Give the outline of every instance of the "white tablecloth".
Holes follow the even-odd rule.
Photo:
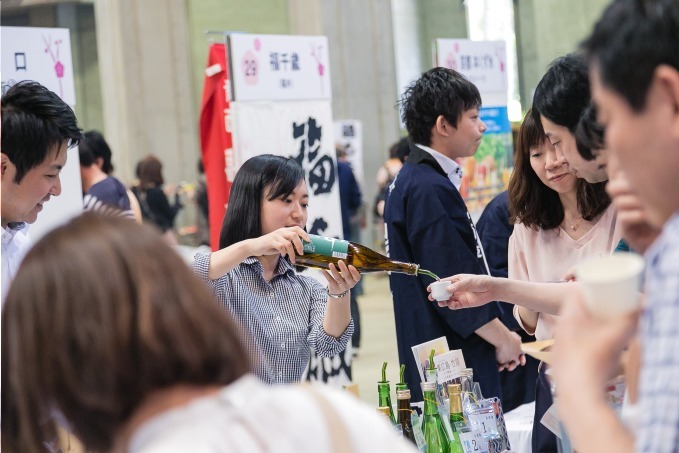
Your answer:
[[[507,428],[509,440],[511,447],[511,451],[515,453],[531,453],[531,439],[533,424],[533,418],[535,410],[535,403],[531,402],[518,407],[511,411],[504,414],[505,421]]]

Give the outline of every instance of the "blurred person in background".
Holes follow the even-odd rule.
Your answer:
[[[157,157],[150,155],[139,161],[137,168],[138,184],[131,189],[139,202],[144,221],[154,224],[162,233],[166,241],[172,245],[176,245],[177,241],[174,226],[176,215],[183,206],[180,202],[180,188],[174,189],[169,188],[174,199],[172,204],[168,201],[168,196],[163,189],[164,179],[162,175],[162,163]]]
[[[360,214],[360,210],[362,203],[362,194],[350,163],[347,158],[345,149],[336,144],[336,150],[339,188],[344,240],[351,241],[358,240],[358,237],[353,237],[352,231],[358,229],[353,226],[354,220]],[[360,345],[360,338],[361,334],[360,325],[360,313],[357,299],[357,295],[361,293],[361,281],[350,292],[350,299],[351,315],[354,322],[354,331],[352,335],[352,344],[355,355]]]
[[[101,171],[107,175],[113,177],[114,167],[112,163],[112,153],[108,144],[101,133],[95,130],[91,130],[84,133],[85,140],[87,141],[87,149],[94,157],[94,162]],[[140,223],[142,222],[142,213],[137,199],[129,188],[125,188],[129,203],[135,219]]]
[[[112,170],[110,159],[110,150],[102,135],[95,131],[87,131],[79,144],[80,171],[83,194],[83,210],[96,212],[118,214],[135,220],[135,215],[131,208],[127,190],[121,182],[104,171],[103,167]],[[100,156],[108,154],[108,162]]]
[[[45,235],[28,254],[17,275],[2,312],[2,328],[2,451],[15,452],[45,452],[44,439],[54,439],[59,420],[69,427],[89,451],[110,451],[135,453],[226,452],[295,452],[342,451],[362,453],[414,452],[382,417],[350,396],[316,386],[267,387],[250,373],[250,362],[237,326],[212,298],[209,291],[165,242],[152,229],[118,217],[106,217],[88,212]]]

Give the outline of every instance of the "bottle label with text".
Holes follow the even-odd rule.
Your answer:
[[[303,246],[304,253],[310,253],[323,255],[340,259],[346,259],[348,255],[349,242],[333,238],[329,238],[313,235],[309,235],[311,242],[303,242],[304,248]]]

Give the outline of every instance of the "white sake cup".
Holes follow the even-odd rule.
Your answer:
[[[445,301],[449,299],[452,294],[445,289],[452,284],[448,281],[437,281],[430,285],[432,297],[438,301]]]
[[[590,259],[577,267],[576,272],[577,279],[580,283],[583,291],[587,307],[594,316],[602,320],[609,320],[638,308],[640,301],[640,291],[641,278],[644,267],[644,261],[642,257],[633,253],[616,253],[614,254]]]

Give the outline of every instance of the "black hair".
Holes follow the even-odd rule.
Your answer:
[[[226,212],[220,233],[219,244],[219,250],[244,240],[258,237],[262,235],[261,222],[261,207],[263,199],[272,200],[289,196],[304,179],[304,171],[294,159],[268,154],[263,154],[248,159],[237,172],[231,188]]]
[[[575,134],[576,145],[579,153],[584,159],[590,161],[596,158],[596,152],[604,148],[604,129],[602,125],[597,122],[595,105],[590,104],[583,113],[576,127]]]
[[[679,71],[679,5],[676,0],[614,0],[604,11],[600,19],[596,24],[591,35],[583,42],[581,46],[597,70],[603,84],[621,95],[637,113],[644,109],[647,94],[655,69],[662,64],[668,65]]]
[[[1,143],[2,151],[16,167],[15,183],[19,184],[29,170],[38,166],[45,161],[49,154],[55,147],[60,148],[65,141],[68,148],[78,144],[82,137],[74,112],[65,102],[54,93],[35,81],[21,81],[10,87],[1,98],[2,126],[2,134]]]
[[[79,145],[80,161],[81,166],[89,167],[95,162],[97,158],[102,158],[102,171],[107,174],[111,174],[114,168],[111,162],[112,153],[109,146],[100,132],[95,130],[91,130],[84,133],[84,136]]]
[[[573,134],[583,112],[590,103],[591,98],[587,62],[583,54],[577,53],[573,53],[557,58],[551,62],[545,74],[537,85],[533,98],[532,113],[538,122],[541,114],[552,122],[567,129]]]
[[[426,72],[409,86],[401,97],[400,102],[402,120],[413,142],[427,146],[431,145],[431,131],[440,115],[444,116],[448,122],[456,127],[463,112],[472,108],[481,107],[481,96],[476,86],[461,74],[449,68],[436,67]]]

